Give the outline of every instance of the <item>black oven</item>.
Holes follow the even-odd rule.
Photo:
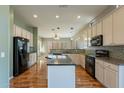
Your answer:
[[[99,36],[92,37],[90,41],[92,47],[93,46],[102,46],[103,44],[103,35],[97,35]]]
[[[109,51],[107,50],[95,50],[95,55],[86,55],[85,58],[85,69],[91,76],[95,78],[95,58],[98,57],[109,57]]]

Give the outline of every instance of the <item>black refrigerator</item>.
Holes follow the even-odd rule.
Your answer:
[[[28,51],[28,44],[29,40],[24,38],[18,37],[14,37],[13,40],[13,45],[14,43],[13,48],[14,48],[13,51],[13,76],[16,76],[24,72],[28,67],[28,62],[29,58]]]

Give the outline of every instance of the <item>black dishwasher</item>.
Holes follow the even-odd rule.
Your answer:
[[[85,60],[85,69],[91,76],[95,78],[95,57],[86,55]]]

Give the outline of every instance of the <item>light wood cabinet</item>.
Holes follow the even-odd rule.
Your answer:
[[[104,82],[104,77],[103,79],[104,75],[104,66],[102,61],[96,60],[95,65],[95,76],[97,79],[98,80],[102,83]]]
[[[29,45],[32,46],[33,46],[33,34],[30,32],[14,24],[13,27],[13,36],[16,36],[25,38],[29,40]]]
[[[87,42],[87,46],[91,46],[90,39],[91,41],[92,34],[90,26],[87,31],[87,37],[88,41]]]
[[[119,73],[118,69],[118,65],[116,65],[105,62],[104,65],[104,85],[107,87],[114,88],[119,87],[118,84],[119,83],[118,80],[119,82],[118,77],[118,73]]]
[[[97,27],[96,32],[97,30],[97,35],[102,35],[102,21],[99,21],[96,26]]]
[[[97,34],[96,24],[93,24],[92,27],[92,37],[96,36]]]
[[[22,29],[22,36],[23,38],[27,38],[27,31],[24,29]]]
[[[124,37],[123,39],[124,33],[124,7],[121,7],[121,8],[114,12],[113,15],[113,41],[114,45],[124,45]]]
[[[80,58],[80,64],[84,69],[85,67],[85,55],[81,54],[79,54]]]
[[[29,53],[29,58],[28,67],[30,67],[35,64],[37,60],[36,55],[36,53],[31,53],[30,55]]]
[[[74,64],[79,65],[80,65],[80,55],[78,54],[68,54],[68,55]]]
[[[106,62],[96,59],[95,66],[95,76],[97,80],[101,82],[101,83],[107,87],[111,88],[115,88],[119,87],[119,81],[123,82],[121,81],[124,81],[120,79],[120,81],[118,77],[119,77],[119,73],[122,71],[120,70],[119,69],[120,66]]]
[[[80,65],[80,58],[79,54],[73,54],[72,57],[73,57],[73,61],[76,65]]]
[[[112,15],[110,15],[108,16],[103,19],[103,45],[111,45],[112,43]]]
[[[87,29],[83,31],[83,44],[84,46],[82,47],[87,48],[88,44],[87,33]]]
[[[118,86],[118,72],[114,71],[115,70],[110,69],[110,79],[111,77],[110,82],[110,87],[113,88],[117,88]]]
[[[118,87],[118,77],[117,79],[118,75],[118,72],[117,72],[113,70],[108,67],[107,66],[104,70],[104,84],[105,86],[110,88],[114,88]]]
[[[30,40],[30,32],[27,31],[27,39]]]
[[[34,34],[30,33],[30,45],[33,46],[33,35]]]
[[[105,68],[104,71],[104,83],[103,83],[106,87],[110,87],[110,70],[107,68]]]
[[[22,37],[22,28],[21,28],[18,26],[15,27],[16,33],[15,31],[16,35],[16,36],[21,37]]]

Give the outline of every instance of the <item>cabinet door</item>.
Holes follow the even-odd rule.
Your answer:
[[[30,33],[30,45],[33,46],[33,35],[34,34]]]
[[[15,27],[16,32],[16,36],[21,37],[22,37],[22,29],[18,26]]]
[[[97,30],[97,35],[101,35],[102,33],[102,22],[101,21],[97,23],[97,27],[96,32]]]
[[[124,37],[123,39],[124,35],[124,7],[121,8],[115,12],[114,11],[113,18],[113,43],[117,45],[124,45]]]
[[[96,25],[95,23],[92,27],[92,37],[96,36],[97,35],[96,30]]]
[[[30,32],[27,31],[27,38],[30,42]]]
[[[27,31],[24,29],[22,29],[22,36],[23,38],[27,38]]]
[[[104,78],[103,80],[104,76],[104,70],[103,66],[99,64],[96,62],[95,67],[95,76],[97,79],[98,80],[102,83],[104,82]]]
[[[117,78],[118,74],[116,73],[119,73],[115,71],[110,69],[110,87],[113,88],[117,88],[118,86],[118,76]]]
[[[107,68],[105,68],[104,71],[104,84],[106,87],[110,87],[110,78],[111,80],[110,74],[110,70]]]
[[[98,69],[99,67],[98,71],[99,69],[99,76],[98,80],[102,83],[104,82],[104,70],[103,66],[99,66]]]
[[[85,67],[85,55],[80,55],[80,64],[84,69]]]
[[[73,63],[77,64],[75,65],[80,65],[80,55],[78,54],[70,54],[70,57]]]
[[[103,21],[103,45],[111,45],[112,43],[112,15],[110,15],[106,17]]]
[[[86,47],[87,49],[87,41],[88,43],[87,38],[87,30],[84,30],[83,34],[83,38],[84,44],[83,43],[85,49]]]
[[[90,42],[92,33],[91,30],[92,32],[91,28],[88,28],[87,33],[88,44],[86,45],[91,46],[91,43]]]
[[[117,88],[118,86],[118,72],[113,70],[108,67],[107,66],[104,70],[104,84],[106,87],[113,88]]]

